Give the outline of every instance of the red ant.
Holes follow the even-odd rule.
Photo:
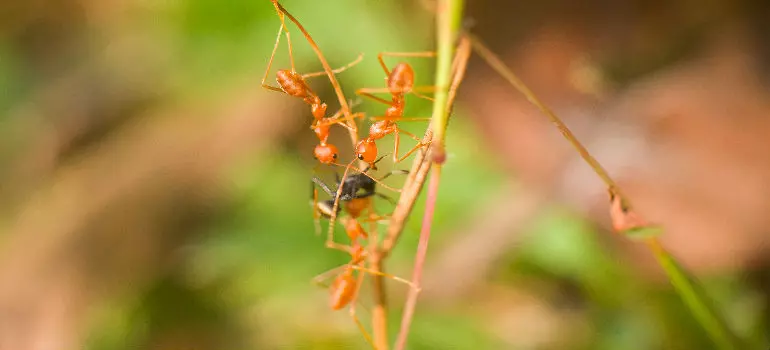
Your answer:
[[[319,143],[314,150],[314,157],[324,164],[330,164],[338,158],[338,148],[332,144],[327,143],[329,135],[329,129],[331,125],[338,124],[350,130],[355,130],[355,123],[351,126],[343,122],[364,115],[359,113],[352,115],[348,118],[339,119],[343,109],[339,112],[330,117],[325,117],[327,109],[326,103],[322,103],[319,96],[311,89],[305,79],[325,74],[324,71],[305,74],[299,74],[295,69],[290,33],[286,30],[283,11],[278,11],[281,22],[272,53],[262,80],[262,88],[285,93],[294,97],[301,98],[306,104],[310,105],[314,121],[311,127],[319,138]],[[266,83],[273,60],[279,46],[281,35],[285,32],[291,65],[291,69],[281,69],[276,72],[276,80],[279,86],[273,86]],[[333,74],[338,74],[359,63],[364,56],[360,54],[357,59],[343,67],[332,70]]]
[[[382,56],[411,57],[435,57],[435,52],[420,52],[416,53],[378,53],[378,60],[386,74],[387,88],[366,88],[355,91],[359,95],[389,105],[384,116],[372,118],[381,119],[370,126],[368,137],[359,141],[355,148],[356,155],[359,159],[372,165],[378,154],[378,150],[375,142],[389,134],[394,134],[395,143],[393,156],[394,162],[402,161],[418,149],[426,145],[416,136],[397,127],[396,122],[407,120],[427,120],[427,118],[403,118],[406,100],[405,95],[409,93],[421,98],[433,100],[429,97],[419,94],[417,90],[435,90],[432,86],[420,87],[414,87],[414,71],[408,63],[400,62],[390,71],[384,61]],[[400,133],[404,133],[418,142],[416,146],[399,159],[398,154]],[[389,93],[392,97],[390,102],[371,93]]]
[[[350,305],[349,312],[354,321],[364,336],[367,342],[374,347],[371,337],[356,315],[355,302],[362,284],[364,276],[363,272],[385,277],[404,283],[413,288],[417,288],[412,282],[396,276],[369,269],[363,266],[366,256],[366,252],[362,246],[355,241],[349,250],[351,257],[351,262],[316,276],[313,280],[316,284],[323,285],[322,281],[327,280],[330,275],[336,275],[330,286],[330,292],[329,305],[332,310],[342,310],[345,306]],[[359,273],[357,278],[353,273],[358,269]]]

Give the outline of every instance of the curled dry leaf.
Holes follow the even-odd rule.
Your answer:
[[[644,239],[660,235],[663,231],[661,227],[656,225],[651,225],[624,202],[622,197],[617,195],[612,191],[610,191],[610,216],[612,223],[613,230],[626,236],[632,239]]]

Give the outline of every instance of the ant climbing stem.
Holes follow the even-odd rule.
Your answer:
[[[338,98],[342,112],[349,127],[351,141],[355,144],[358,138],[357,133],[357,127],[350,108],[339,84],[336,78],[335,73],[330,66],[316,43],[301,23],[276,0],[271,0],[284,28],[285,26],[284,16],[289,18],[289,20],[293,22],[303,35],[315,53],[322,65]]]
[[[370,164],[377,158],[378,153],[376,141],[390,134],[394,134],[394,148],[393,159],[396,163],[405,159],[419,149],[427,145],[418,137],[398,127],[397,123],[403,121],[428,120],[430,118],[414,118],[404,117],[406,102],[405,95],[409,94],[432,101],[430,97],[420,94],[419,91],[435,91],[435,86],[426,86],[420,87],[414,86],[415,77],[413,68],[408,63],[400,62],[390,71],[384,60],[384,56],[401,57],[435,57],[435,52],[416,52],[412,53],[402,52],[383,52],[378,55],[378,60],[386,75],[387,88],[364,88],[356,90],[356,94],[384,104],[389,105],[384,116],[372,117],[376,122],[370,126],[369,135],[357,143],[355,152],[358,159]],[[401,134],[405,134],[416,141],[417,145],[400,157],[398,155]],[[391,95],[391,101],[372,95],[376,93],[387,93]]]
[[[340,310],[349,305],[349,313],[369,345],[375,348],[373,344],[372,337],[358,318],[356,312],[356,302],[366,273],[373,275],[389,278],[407,285],[413,288],[418,288],[410,281],[397,276],[373,270],[363,266],[367,253],[365,249],[358,243],[354,242],[347,251],[351,254],[351,261],[342,266],[331,269],[316,276],[313,280],[313,284],[324,286],[324,281],[329,279],[331,276],[335,276],[329,288],[330,292],[329,307],[334,310]],[[357,271],[359,276],[354,276]]]
[[[271,90],[281,92],[294,97],[300,98],[310,106],[314,121],[311,126],[319,139],[319,143],[314,149],[314,157],[324,164],[329,164],[338,158],[338,150],[335,145],[327,143],[330,126],[338,124],[348,129],[352,135],[357,135],[357,126],[354,119],[364,116],[359,113],[351,114],[347,103],[343,104],[339,112],[331,117],[326,117],[327,104],[322,102],[320,98],[307,83],[306,79],[327,73],[332,81],[334,75],[342,72],[358,64],[363,58],[363,54],[359,55],[357,59],[343,67],[333,70],[304,74],[299,74],[296,69],[290,33],[287,29],[284,17],[287,15],[276,7],[281,22],[274,46],[264,74],[262,80],[262,87]],[[277,87],[266,83],[280,42],[281,35],[285,33],[286,37],[289,59],[292,69],[281,69],[276,72]]]
[[[409,93],[432,102],[434,98],[420,94],[419,91],[430,92],[435,92],[435,86],[413,86],[414,74],[412,67],[408,64],[404,62],[400,62],[394,67],[393,71],[389,70],[384,60],[384,56],[393,57],[407,57],[432,58],[436,56],[436,53],[432,51],[424,52],[382,52],[378,54],[378,61],[385,73],[388,87],[384,88],[367,88],[359,89],[359,91],[371,93],[400,93],[404,94]],[[408,75],[412,77],[410,85],[399,85],[397,90],[391,86],[391,80],[400,76],[405,76]],[[370,94],[368,95],[389,105],[390,102],[375,97]]]

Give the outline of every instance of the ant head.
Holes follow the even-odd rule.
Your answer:
[[[363,161],[369,164],[373,169],[377,169],[374,165],[377,157],[378,152],[376,144],[373,140],[365,139],[359,142],[356,147],[356,155],[358,159]]]
[[[333,145],[329,144],[320,144],[315,147],[314,152],[314,156],[317,160],[323,164],[331,164],[336,160],[338,156],[338,152],[337,148]]]

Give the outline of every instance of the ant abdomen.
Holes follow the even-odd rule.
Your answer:
[[[391,133],[395,131],[395,125],[392,121],[388,120],[383,120],[374,123],[370,126],[369,137],[374,140],[380,139],[386,135]]]
[[[404,94],[409,92],[412,90],[414,83],[414,72],[411,66],[407,63],[401,62],[396,65],[391,72],[388,78],[387,84],[391,94]]]
[[[276,73],[276,80],[280,87],[288,94],[295,97],[305,98],[312,93],[301,75],[290,70],[278,70]]]
[[[334,279],[331,287],[330,298],[330,307],[334,310],[339,310],[345,307],[352,299],[355,293],[357,282],[354,277],[351,268],[348,269]]]

